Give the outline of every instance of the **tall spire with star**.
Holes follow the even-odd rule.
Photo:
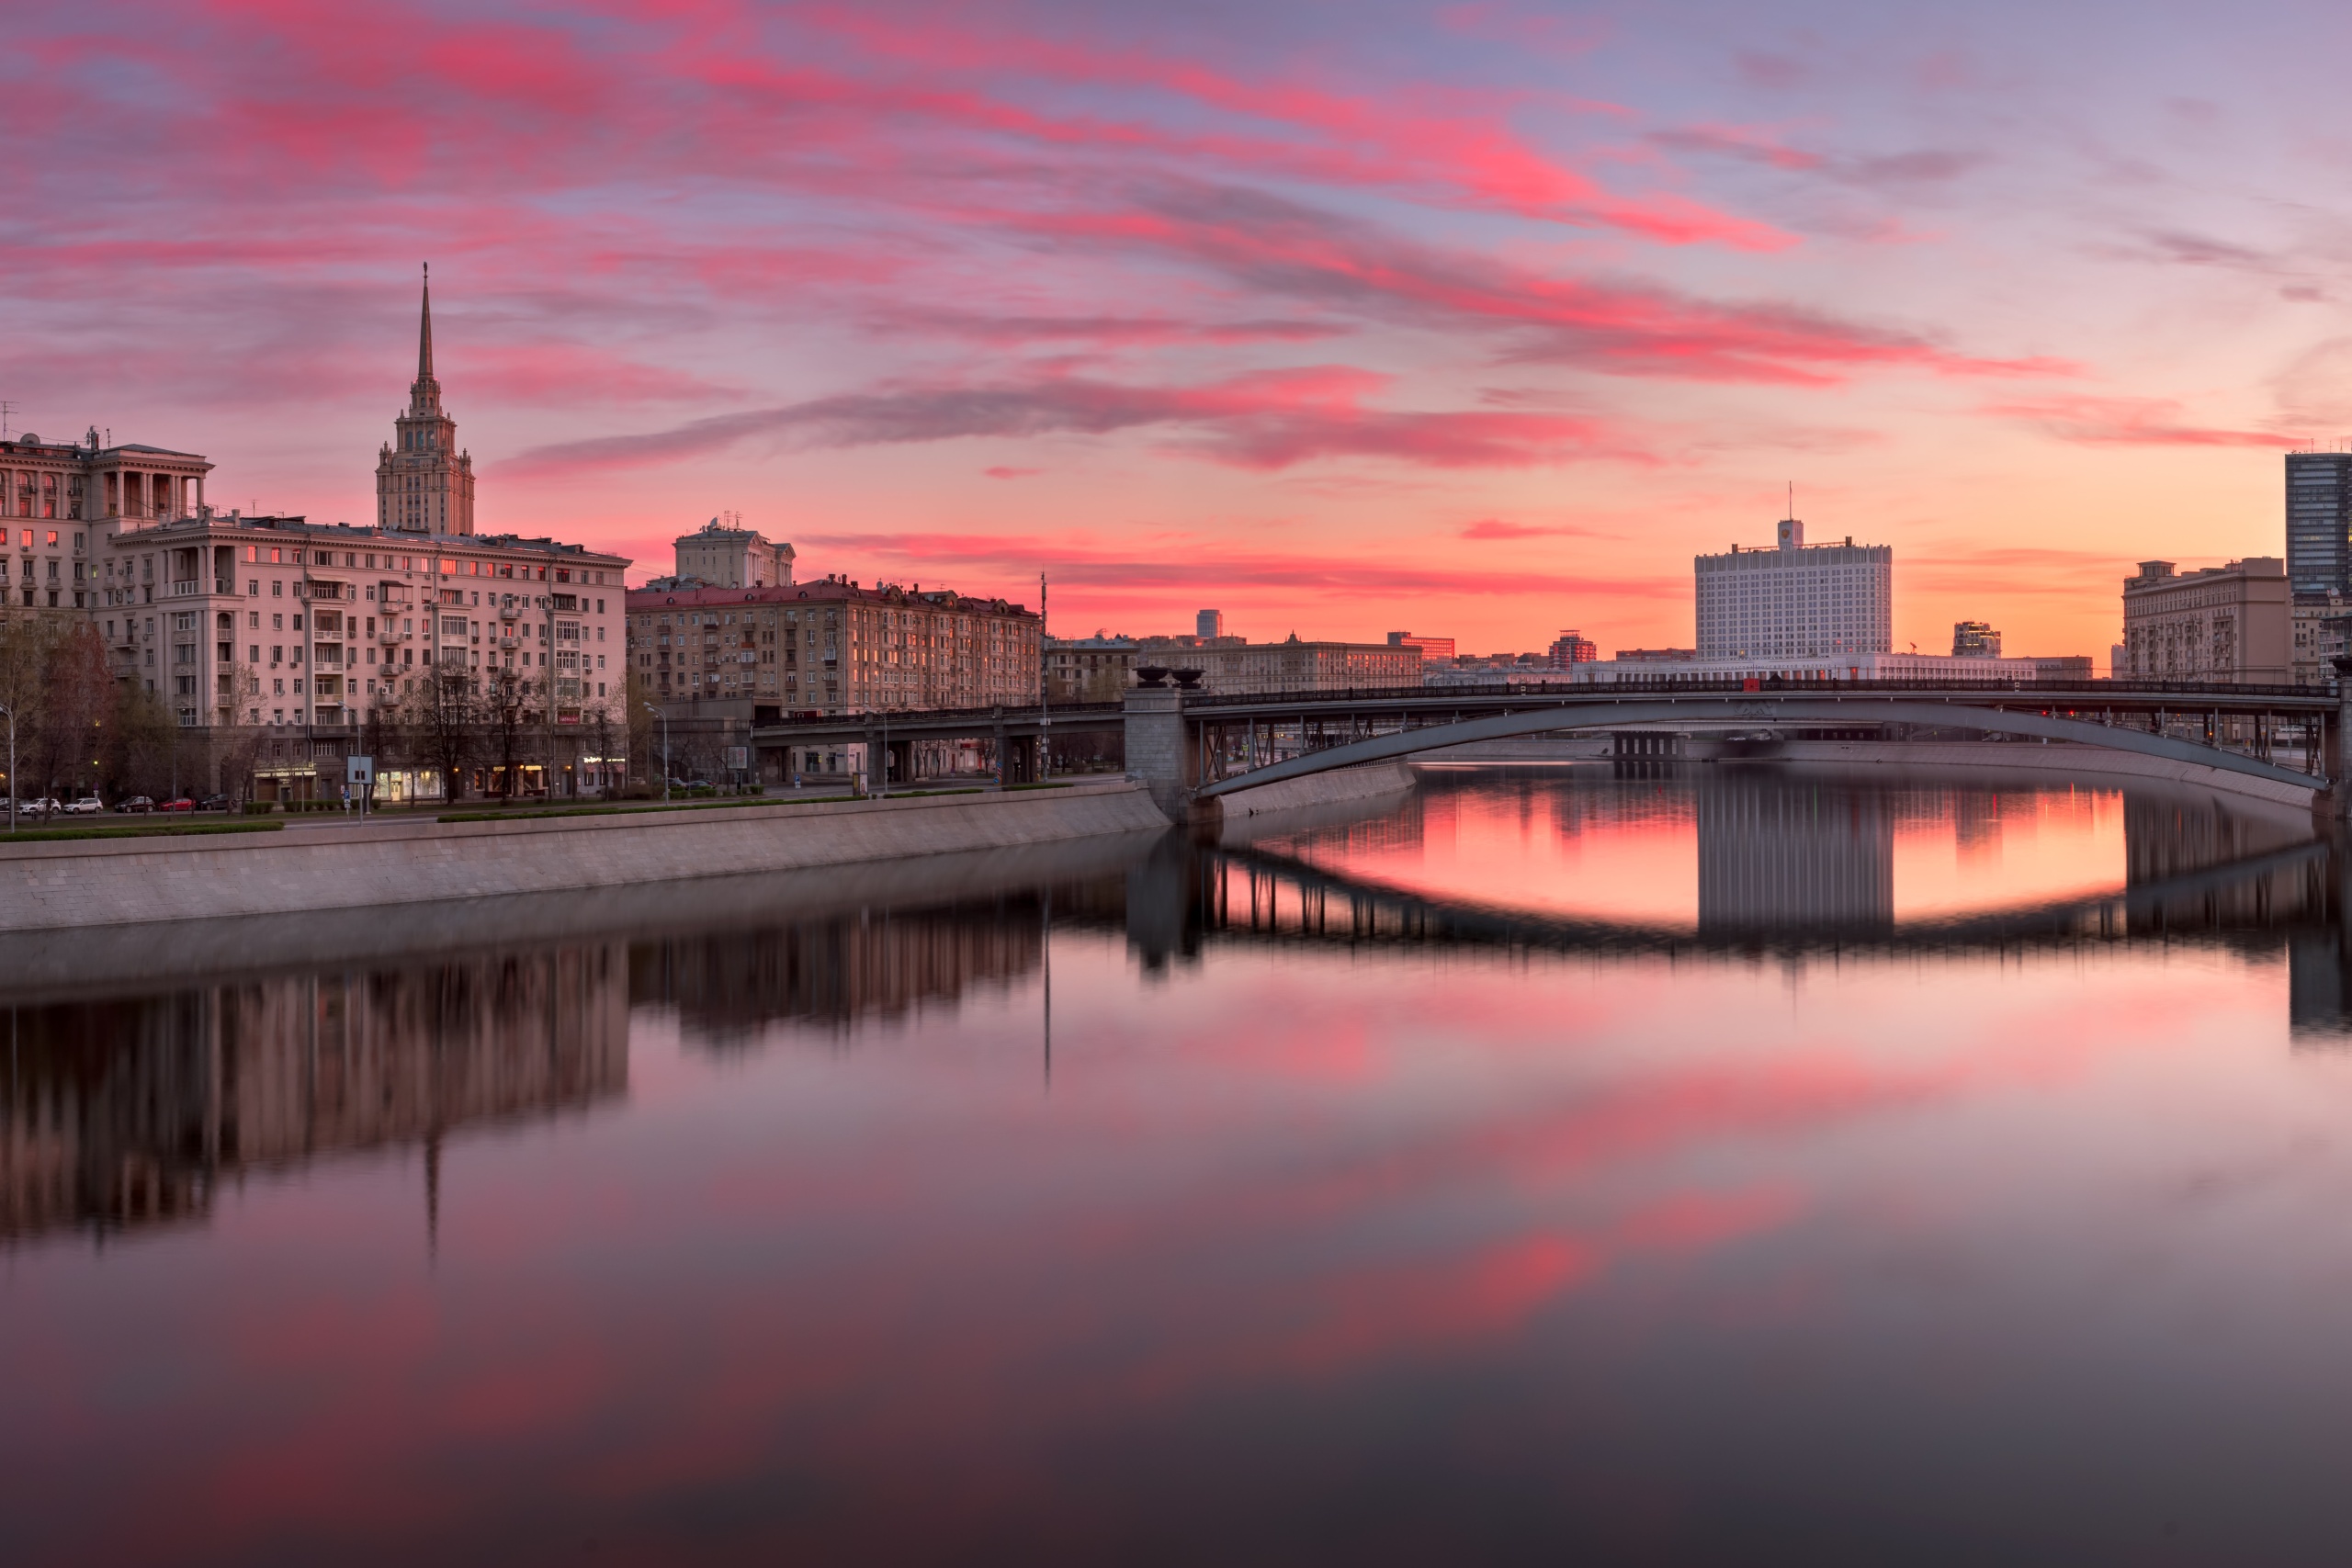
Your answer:
[[[455,422],[442,407],[440,385],[434,371],[428,264],[424,273],[419,330],[417,370],[407,411],[395,416],[396,439],[380,449],[378,472],[379,525],[393,531],[468,536],[473,533],[474,478],[469,455],[456,447]]]

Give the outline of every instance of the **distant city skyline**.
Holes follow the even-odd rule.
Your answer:
[[[225,10],[171,0],[118,8],[102,36],[84,10],[38,0],[14,10],[0,118],[40,158],[19,164],[0,391],[15,428],[66,439],[92,425],[214,458],[214,502],[365,524],[379,506],[363,464],[402,402],[420,262],[435,265],[436,375],[465,420],[481,531],[555,535],[654,563],[677,534],[729,511],[825,571],[1022,596],[1042,569],[1069,625],[1179,629],[1213,601],[1238,625],[1363,638],[1401,624],[1496,647],[1544,648],[1569,617],[1607,647],[1690,643],[1688,561],[1754,536],[1795,498],[1817,536],[1863,537],[1896,551],[1894,645],[1943,646],[1956,620],[1988,619],[2019,649],[2089,653],[2115,640],[2117,575],[2150,557],[2193,568],[2282,550],[2279,454],[2352,433],[2352,344],[2335,277],[2338,127],[2329,50],[2278,50],[2277,37],[2333,37],[2329,12],[1989,5],[1959,15],[1806,2],[1777,8],[1383,5],[1188,10],[1109,3],[696,9],[572,17],[528,7]]]

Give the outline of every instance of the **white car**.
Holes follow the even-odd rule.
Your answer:
[[[60,802],[53,797],[41,797],[23,802],[18,808],[19,814],[24,816],[45,817],[59,813],[62,808]]]
[[[101,800],[96,795],[78,798],[67,804],[62,808],[65,814],[79,815],[93,815],[103,814],[104,808]]]

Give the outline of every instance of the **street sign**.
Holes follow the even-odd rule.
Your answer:
[[[749,748],[742,746],[731,746],[727,749],[727,766],[732,770],[741,771],[749,767]]]
[[[347,757],[347,783],[352,785],[360,786],[372,784],[374,777],[373,756],[354,755]]]

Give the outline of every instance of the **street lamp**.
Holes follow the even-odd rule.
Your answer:
[[[1050,780],[1050,721],[1048,683],[1049,680],[1048,585],[1046,574],[1040,572],[1040,641],[1037,665],[1040,678],[1040,732],[1038,750],[1039,783]]]
[[[662,728],[663,799],[667,803],[671,797],[671,766],[669,728],[666,711],[649,703],[642,705],[648,712],[654,715],[661,720]]]

